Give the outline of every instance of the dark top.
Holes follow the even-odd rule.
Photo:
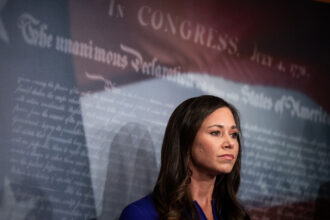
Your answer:
[[[130,204],[123,210],[119,219],[120,220],[158,220],[160,219],[156,209],[153,202],[151,193],[143,198]],[[198,211],[201,220],[207,220],[207,219],[203,211],[197,202],[198,201],[194,201],[194,203]],[[215,210],[214,204],[212,200],[212,207],[214,220],[218,220]]]

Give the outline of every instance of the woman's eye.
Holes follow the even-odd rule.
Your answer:
[[[220,131],[213,131],[209,133],[213,136],[219,136],[220,135]]]
[[[234,139],[237,139],[239,134],[237,133],[239,132],[235,132],[229,135]]]

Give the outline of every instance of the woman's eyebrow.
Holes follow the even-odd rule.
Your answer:
[[[220,128],[224,128],[224,126],[220,124],[214,124],[209,126],[206,128],[216,127]],[[238,126],[235,125],[231,126],[231,129],[237,129],[237,127]]]

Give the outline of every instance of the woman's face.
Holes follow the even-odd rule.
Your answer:
[[[192,159],[190,164],[190,168],[194,173],[198,172],[213,176],[220,174],[230,173],[236,161],[239,149],[238,136],[239,131],[237,127],[232,113],[229,108],[223,107],[216,110],[207,117],[206,117],[197,133],[192,146]]]

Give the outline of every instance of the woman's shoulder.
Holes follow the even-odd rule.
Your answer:
[[[138,220],[158,220],[159,218],[158,214],[154,205],[153,199],[152,198],[152,194],[150,194],[130,204],[124,208],[119,219],[122,220],[133,220],[131,219]]]

